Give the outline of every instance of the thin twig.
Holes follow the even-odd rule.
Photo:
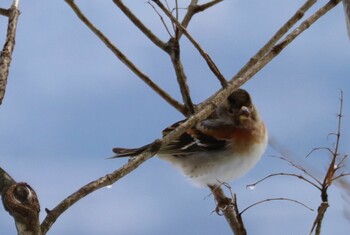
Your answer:
[[[73,0],[64,0],[72,9],[76,14],[81,21],[92,31],[93,31],[100,40],[117,56],[119,60],[125,64],[129,69],[149,86],[153,90],[172,106],[180,112],[185,114],[185,110],[184,106],[174,99],[166,92],[162,89],[155,83],[146,75],[135,66],[116,46],[99,30],[93,25],[81,11],[77,5],[75,4]]]
[[[181,20],[181,25],[185,28],[187,28],[189,23],[194,15],[197,13],[201,12],[223,1],[224,0],[214,0],[210,2],[202,4],[203,5],[198,5],[198,0],[192,0],[187,9],[187,11],[182,21]],[[180,31],[178,35],[179,38],[179,40],[182,35],[182,31]]]
[[[305,168],[300,165],[296,164],[292,161],[284,157],[278,156],[270,156],[272,157],[280,159],[287,162],[292,166],[297,169],[301,171],[305,174],[307,175],[315,181],[320,185],[322,185],[322,182],[313,175],[306,170]]]
[[[190,94],[190,90],[187,82],[187,78],[180,58],[180,46],[178,41],[176,37],[169,41],[170,48],[172,48],[170,54],[169,53],[176,75],[177,81],[179,86],[183,101],[185,105],[186,111],[187,116],[194,113],[194,105],[191,98]]]
[[[5,43],[2,50],[0,54],[0,106],[2,103],[5,95],[8,77],[9,73],[9,69],[12,59],[12,55],[15,45],[15,41],[17,26],[18,19],[20,12],[16,6],[16,3],[18,6],[18,2],[14,2],[14,3],[9,10],[8,21],[8,25],[6,38]]]
[[[189,40],[194,46],[198,51],[204,59],[210,69],[221,83],[222,87],[226,87],[227,85],[227,81],[221,73],[219,69],[217,67],[214,62],[211,58],[202,48],[199,44],[188,32],[185,27],[181,25],[181,24],[166,8],[159,0],[151,0],[156,3],[161,10],[170,18],[172,22],[176,24],[177,28],[184,33]]]
[[[350,176],[350,173],[342,173],[333,178],[332,179],[331,181],[333,182],[343,177]]]
[[[149,4],[159,17],[163,25],[171,39],[173,36],[170,31],[163,17],[158,11],[155,7],[155,6],[152,5],[151,1],[146,2]],[[166,46],[163,48],[165,49],[161,48],[164,50],[168,50],[168,47]]]
[[[113,1],[119,8],[129,19],[130,21],[134,23],[134,25],[140,29],[153,43],[163,50],[166,50],[166,43],[161,40],[148,28],[137,18],[123,2],[122,0],[113,0]]]
[[[295,177],[308,183],[320,190],[321,190],[321,187],[310,180],[301,175],[299,175],[292,173],[287,173],[279,172],[281,173],[276,173],[270,174],[255,182],[246,186],[247,188],[251,188],[255,187],[258,184],[272,177],[279,176],[286,176]]]
[[[326,150],[333,155],[333,153],[331,149],[327,147],[318,147],[314,148],[307,154],[305,158],[307,158],[316,151],[321,150]]]
[[[267,198],[269,199],[265,199],[252,204],[253,205],[251,205],[247,207],[243,210],[240,213],[241,216],[244,212],[253,207],[260,204],[271,201],[288,201],[296,203],[310,210],[310,211],[314,211],[315,210],[311,208],[303,203],[302,203],[299,201],[293,199],[285,198]]]
[[[332,182],[332,179],[334,175],[335,171],[335,166],[336,160],[339,154],[339,148],[341,133],[341,128],[342,120],[343,114],[342,116],[343,104],[343,92],[341,89],[340,98],[340,104],[338,118],[338,123],[336,137],[336,141],[335,148],[333,152],[333,156],[330,164],[325,178],[324,179],[324,185],[330,186]]]
[[[328,168],[327,172],[324,177],[321,190],[321,203],[318,208],[318,212],[316,217],[313,223],[310,233],[311,235],[315,230],[315,234],[318,235],[320,234],[324,216],[329,206],[328,197],[328,188],[331,186],[332,182],[344,176],[350,175],[348,174],[341,174],[335,178],[334,175],[337,169],[337,167],[335,166],[337,158],[339,155],[339,147],[341,134],[341,130],[343,105],[343,93],[341,90],[340,99],[340,105],[339,109],[338,118],[337,132],[335,133],[336,137],[336,140],[334,150],[330,151],[332,152],[332,158]]]
[[[337,5],[341,0],[331,0],[324,5],[324,6],[319,9],[312,15],[302,22],[301,24],[285,37],[282,41],[271,48],[268,53],[267,53],[252,65],[247,68],[244,73],[238,72],[231,80],[237,79],[241,77],[252,76],[255,74],[275,57],[287,46],[293,41],[302,33],[319,19],[325,14]]]

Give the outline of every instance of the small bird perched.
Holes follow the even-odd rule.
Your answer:
[[[238,89],[231,94],[223,104],[219,105],[211,116],[185,131],[183,134],[166,146],[162,146],[158,153],[158,157],[171,163],[178,168],[198,186],[214,186],[240,177],[246,173],[258,162],[265,150],[267,143],[267,131],[264,124],[252,102],[251,98],[247,91],[242,89]],[[146,150],[151,145],[146,145],[142,147],[133,149],[119,148],[114,148],[113,152],[117,154],[111,158],[116,158],[129,156],[134,157]],[[185,121],[180,121],[162,131],[164,136]]]

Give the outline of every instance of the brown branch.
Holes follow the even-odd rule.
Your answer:
[[[253,205],[251,205],[247,207],[243,210],[240,212],[240,216],[241,215],[246,211],[251,208],[255,206],[266,202],[275,201],[288,201],[296,203],[310,210],[310,211],[314,211],[313,209],[303,203],[300,202],[300,201],[288,198],[267,198],[269,199],[265,199],[252,204]]]
[[[268,53],[255,63],[243,73],[238,72],[231,80],[235,80],[253,76],[275,57],[287,46],[293,41],[302,33],[319,19],[330,10],[336,6],[341,0],[331,0],[324,5],[324,6],[319,9],[312,15],[305,20],[296,28],[283,39],[282,41],[271,48]]]
[[[187,9],[188,9],[182,21],[181,20],[181,25],[185,28],[187,28],[189,23],[194,15],[197,13],[201,12],[223,1],[224,0],[214,0],[210,2],[201,5],[197,5],[198,1],[199,0],[192,0]],[[180,31],[178,35],[179,40],[182,35],[182,31]]]
[[[321,190],[321,187],[308,179],[301,175],[299,175],[291,173],[286,173],[280,172],[282,173],[276,173],[270,174],[255,182],[246,186],[248,188],[253,188],[258,184],[272,177],[279,176],[286,176],[295,177],[308,183],[320,190]]]
[[[297,169],[301,171],[305,174],[311,178],[320,185],[322,185],[321,181],[316,178],[315,176],[308,172],[305,168],[300,165],[296,164],[292,161],[284,157],[279,157],[271,156],[279,159],[280,159],[287,162],[292,166]]]
[[[16,227],[18,235],[41,235],[41,232],[39,220],[40,205],[36,194],[34,190],[26,183],[16,183],[8,173],[0,167],[0,188],[1,192],[2,200],[4,207],[15,220]]]
[[[341,133],[342,116],[343,104],[343,93],[341,90],[340,99],[340,105],[339,109],[338,118],[337,132],[335,133],[336,139],[334,150],[330,151],[332,152],[332,158],[327,171],[323,180],[321,191],[321,200],[322,200],[318,208],[318,212],[316,217],[313,223],[310,233],[311,235],[315,230],[315,234],[318,235],[320,234],[324,216],[329,206],[328,197],[328,189],[331,185],[333,181],[340,178],[344,176],[347,176],[349,174],[341,174],[337,177],[333,177],[337,169],[340,169],[335,166],[337,158],[339,155],[339,148]],[[340,161],[342,162],[346,157],[345,157]]]
[[[312,228],[310,232],[310,235],[312,234],[315,229],[315,235],[320,235],[321,233],[321,228],[323,219],[326,211],[329,206],[328,202],[322,202],[318,208],[318,213],[316,218],[313,224]]]
[[[316,0],[307,0],[294,14],[271,38],[248,62],[243,66],[237,74],[236,77],[242,76],[248,70],[262,58],[283,36],[304,16],[305,12],[313,6],[316,2]]]
[[[92,31],[93,31],[98,38],[117,56],[119,60],[125,64],[129,69],[149,86],[153,90],[172,106],[185,115],[185,110],[184,106],[174,99],[166,92],[162,89],[155,83],[146,75],[135,66],[116,46],[99,30],[93,25],[81,11],[77,5],[75,4],[73,0],[64,0],[72,9],[76,14],[81,21]]]
[[[194,113],[194,106],[190,95],[190,91],[187,83],[187,79],[182,63],[180,59],[180,47],[177,39],[175,38],[174,38],[169,41],[170,48],[172,48],[170,53],[169,54],[175,71],[177,80],[183,100],[185,104],[186,112],[187,116]]]
[[[221,83],[222,87],[226,87],[227,85],[227,81],[221,73],[211,58],[202,48],[199,44],[188,32],[185,27],[181,25],[181,24],[166,8],[159,0],[151,0],[156,3],[161,10],[170,18],[172,22],[176,24],[177,28],[185,35],[198,51],[204,59],[210,69]]]
[[[209,186],[210,189],[218,205],[217,209],[220,210],[225,217],[231,229],[235,235],[243,235],[247,234],[242,220],[237,210],[238,210],[237,206],[236,201],[232,201],[232,199],[227,197],[226,196],[220,186]]]
[[[7,83],[9,71],[9,69],[12,59],[12,55],[14,48],[15,44],[15,40],[17,27],[18,17],[20,13],[18,9],[14,3],[9,10],[8,21],[8,26],[7,31],[6,40],[0,55],[0,105],[2,104],[6,90]]]
[[[134,25],[140,29],[153,43],[163,50],[166,50],[167,46],[167,44],[162,41],[148,28],[133,14],[127,6],[125,6],[122,0],[113,0],[113,1],[119,8],[129,19],[130,21],[134,23]]]
[[[212,1],[199,5],[198,4],[195,8],[195,13],[200,12],[206,10],[211,7],[223,1],[224,0],[212,0]]]
[[[156,45],[160,48],[165,51],[170,55],[176,74],[177,79],[183,99],[185,105],[183,114],[187,116],[194,113],[194,107],[193,103],[191,99],[189,88],[187,84],[187,80],[180,58],[180,48],[177,40],[171,37],[168,43],[164,43],[149,30],[123,3],[121,0],[112,0],[122,11],[134,24],[137,27]],[[148,2],[151,6],[161,18],[161,20],[165,26],[170,36],[171,36],[170,32],[166,26],[162,17],[150,2]]]
[[[338,124],[337,128],[336,139],[335,148],[332,153],[333,153],[332,159],[328,169],[326,175],[324,179],[323,185],[326,186],[330,186],[332,182],[332,179],[334,175],[335,171],[335,166],[336,160],[339,155],[339,148],[341,133],[341,128],[342,120],[343,114],[342,116],[343,104],[343,93],[341,90],[340,99],[340,105],[338,117]]]
[[[147,3],[149,4],[159,17],[168,34],[170,37],[171,38],[173,37],[163,17],[158,11],[153,4],[149,1]],[[166,51],[169,49],[165,48],[165,52]],[[174,27],[173,30],[175,31]]]
[[[93,192],[103,187],[105,187],[114,183],[134,170],[144,162],[154,156],[160,148],[163,142],[159,141],[155,141],[149,148],[149,149],[130,161],[126,164],[117,170],[87,184],[69,196],[57,205],[54,209],[50,210],[46,209],[47,215],[41,225],[42,234],[46,234],[58,217],[76,202]]]

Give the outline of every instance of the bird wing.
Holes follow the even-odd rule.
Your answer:
[[[167,154],[172,155],[184,155],[196,153],[204,151],[212,151],[217,150],[224,149],[227,143],[226,139],[218,139],[212,136],[205,133],[194,126],[187,130],[177,138],[167,145],[161,148],[162,149],[158,152],[163,155]],[[167,134],[183,123],[186,120],[182,120],[163,130],[163,136]]]

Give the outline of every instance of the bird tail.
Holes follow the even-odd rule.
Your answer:
[[[117,148],[119,147],[113,148],[113,151],[116,155],[110,158],[118,158],[130,156],[128,157],[134,157],[140,154],[146,150],[152,145],[150,144],[137,148],[130,148],[132,149],[124,148]]]

